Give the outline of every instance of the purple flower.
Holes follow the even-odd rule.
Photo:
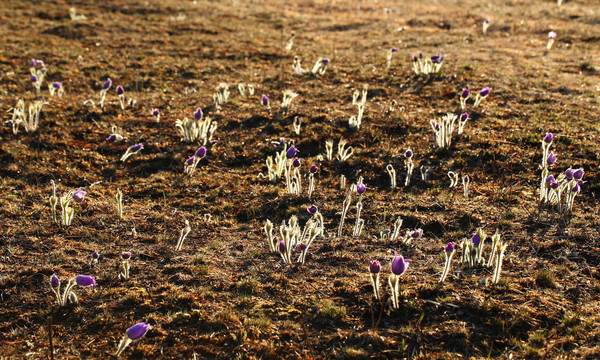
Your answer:
[[[63,84],[60,82],[55,82],[51,85],[56,89],[59,89],[63,87]]]
[[[549,184],[554,181],[555,181],[555,179],[553,175],[548,175],[546,178],[546,183]]]
[[[485,21],[485,23],[489,24],[491,22],[490,18],[486,18]]]
[[[299,152],[293,144],[287,151],[286,154],[286,158],[291,159],[293,159],[298,152]]]
[[[103,85],[103,89],[105,90],[108,90],[112,85],[112,80],[109,78],[108,77],[106,81]]]
[[[410,262],[410,260],[405,260],[402,256],[398,256],[397,252],[395,252],[395,255],[392,261],[391,269],[393,273],[394,274],[398,276],[402,275],[406,270]]]
[[[121,256],[123,260],[127,260],[131,258],[132,255],[131,252],[125,252],[121,253]]]
[[[423,230],[421,229],[416,229],[415,231],[411,232],[410,236],[414,239],[418,239],[422,237],[423,234]]]
[[[129,148],[130,151],[134,153],[136,153],[144,148],[144,146],[141,142],[140,144],[134,145]]]
[[[548,38],[551,39],[555,39],[557,35],[554,31],[550,31],[548,35]]]
[[[99,253],[96,251],[95,250],[92,254],[92,259],[98,260],[99,258]]]
[[[418,61],[418,57],[416,56],[417,55],[413,56],[413,62],[417,62]]]
[[[36,67],[43,68],[44,66],[44,62],[41,60],[36,60]]]
[[[573,187],[572,186],[571,192],[575,193],[579,193],[581,189],[580,190],[580,185],[577,181]]]
[[[108,142],[111,143],[115,141],[116,141],[117,137],[117,135],[115,134],[113,134],[106,138],[107,143]]]
[[[555,189],[557,189],[559,186],[559,182],[556,180],[552,180],[551,182],[550,180],[549,186],[550,184],[550,188]]]
[[[482,97],[487,97],[491,91],[492,90],[488,87],[486,87],[482,89],[479,94]]]
[[[435,64],[439,64],[443,61],[444,57],[442,56],[438,53],[438,54],[431,57],[431,61]]]
[[[551,143],[554,139],[554,135],[552,133],[548,133],[544,136],[543,141],[546,143]]]
[[[474,246],[477,247],[480,245],[481,241],[481,236],[479,234],[475,234],[471,239]]]
[[[584,176],[584,172],[583,168],[579,168],[573,172],[573,176],[576,181],[580,181],[583,177]]]
[[[31,78],[31,82],[36,83],[38,81],[38,77],[35,75],[31,75],[30,80]]]
[[[460,120],[464,122],[465,120],[466,122],[469,117],[469,114],[467,113],[463,113],[460,118]]]
[[[465,90],[464,88],[461,94],[461,97],[464,99],[468,98],[470,94],[470,92],[469,88],[465,88]]]
[[[202,146],[196,151],[195,156],[200,158],[201,159],[206,156],[207,152],[207,151],[206,147]]]
[[[322,57],[321,62],[326,65],[327,64],[331,61],[327,58],[323,58]]]
[[[300,125],[301,123],[300,117],[298,116],[297,115],[294,119],[294,123],[297,125]]]
[[[448,254],[449,253],[453,252],[455,249],[454,243],[450,242],[446,245],[445,250]]]
[[[307,212],[311,214],[315,214],[318,210],[318,208],[314,205],[310,205],[312,206],[307,207]]]
[[[148,323],[144,322],[140,322],[127,329],[126,333],[129,338],[133,341],[137,340],[143,337],[151,327]]]
[[[406,150],[404,156],[408,159],[410,159],[413,155],[413,153],[411,149],[407,149],[409,150]]]
[[[437,121],[434,126],[435,130],[438,131],[439,131],[440,127],[439,123]]]
[[[393,52],[397,52],[399,49],[396,47],[392,47],[394,48],[391,48],[392,53]]]
[[[267,96],[264,94],[263,93],[261,100],[262,98],[261,102],[263,106],[267,106],[269,104],[269,100]]]
[[[77,285],[78,285],[82,287],[94,287],[96,284],[95,278],[91,276],[85,275],[79,275],[75,278]]]
[[[192,155],[191,157],[186,160],[187,165],[191,166],[194,162],[195,158],[195,155]]]
[[[282,253],[284,253],[286,249],[285,244],[285,243],[283,240],[279,242],[279,251]]]
[[[565,171],[565,175],[568,180],[572,180],[574,176],[574,171],[571,166],[570,168],[566,169]]]
[[[297,158],[294,158],[292,163],[293,167],[297,168],[301,166],[301,162],[299,158],[295,157]]]
[[[35,67],[36,65],[36,60],[32,58],[30,61],[30,67]]]
[[[372,274],[376,274],[380,272],[381,268],[380,262],[376,260],[372,261],[369,267],[369,269]]]
[[[202,111],[201,107],[199,107],[195,110],[194,114],[194,118],[197,120],[198,120],[202,119],[203,115],[203,111]]]
[[[318,168],[317,166],[313,164],[313,165],[310,166],[309,170],[311,174],[314,174],[318,172]]]
[[[366,190],[366,186],[364,184],[360,183],[359,182],[356,186],[356,191],[357,193],[362,195]]]
[[[117,95],[122,95],[124,94],[124,90],[122,86],[120,85],[119,84],[116,88]]]
[[[422,59],[423,58],[423,54],[422,51],[419,51],[419,58]]]
[[[85,195],[87,194],[83,189],[83,187],[78,188],[73,194],[73,199],[75,202],[80,204],[83,203]]]
[[[157,108],[153,108],[151,111],[151,115],[156,116],[160,115],[159,114],[159,110]]]
[[[299,252],[302,252],[306,250],[307,249],[307,245],[305,243],[301,242],[302,243],[298,244],[297,248]]]
[[[553,165],[555,164],[557,159],[556,160],[556,156],[553,151],[547,157],[546,161],[549,165]]]
[[[58,277],[54,274],[53,273],[50,277],[51,285],[53,288],[57,288],[60,284],[60,281]]]

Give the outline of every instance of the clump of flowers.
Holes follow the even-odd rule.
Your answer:
[[[238,90],[240,94],[241,97],[244,98],[246,97],[246,93],[248,93],[249,96],[253,96],[255,92],[255,89],[253,84],[249,84],[239,83],[238,86]]]
[[[194,173],[197,166],[202,159],[206,156],[207,152],[207,151],[206,147],[202,146],[196,151],[194,155],[193,155],[185,161],[184,170],[185,174],[190,176]]]
[[[486,233],[479,227],[471,239],[464,239],[460,245],[462,253],[462,257],[461,261],[463,266],[470,267],[481,266],[493,267],[492,283],[496,285],[499,281],[504,253],[508,244],[501,240],[500,234],[497,231],[492,237],[491,252],[486,263],[483,253],[485,241],[487,237]]]
[[[362,91],[362,96],[359,101],[359,96],[361,96],[361,93],[357,90],[354,91],[352,105],[357,107],[357,116],[351,116],[349,120],[349,127],[353,130],[359,130],[362,120],[367,99],[368,85],[365,84]]]
[[[216,110],[220,110],[221,109],[221,105],[227,103],[230,93],[228,84],[224,82],[222,82],[217,86],[216,91],[213,95],[213,99],[215,104],[215,108]]]
[[[60,202],[61,210],[61,220],[60,224],[64,226],[70,226],[74,217],[75,211],[70,205],[71,201],[75,201],[75,203],[79,204],[83,203],[85,195],[88,194],[81,187],[75,191],[71,190],[66,194],[59,199],[56,194],[56,186],[53,180],[51,180],[53,189],[53,193],[50,197],[50,201],[53,223],[58,224],[58,219],[57,214],[56,207]]]
[[[440,70],[444,59],[444,57],[439,54],[432,56],[429,58],[423,56],[422,52],[419,52],[418,56],[413,56],[413,70],[416,75],[421,75],[428,76],[433,74],[437,74]]]
[[[281,114],[285,116],[288,112],[292,102],[298,95],[298,94],[289,89],[283,91],[283,98],[281,108],[280,110]]]
[[[55,95],[62,98],[64,94],[64,87],[62,83],[60,82],[55,82],[53,83],[48,85],[50,95],[52,96],[56,96]]]
[[[301,178],[299,169],[301,165],[301,160],[295,156],[299,151],[293,144],[286,152],[286,156],[287,160],[284,174],[286,181],[286,186],[288,193],[296,195],[300,194],[302,189],[301,184]]]
[[[140,322],[127,329],[126,334],[120,342],[117,351],[115,355],[117,357],[134,341],[141,339],[152,327],[148,323],[144,322]]]
[[[31,80],[33,84],[36,89],[37,93],[39,93],[43,82],[47,73],[47,68],[42,60],[30,59],[30,72]]]
[[[282,240],[278,240],[273,234],[273,225],[271,221],[267,219],[264,229],[267,236],[267,242],[271,251],[280,253],[285,263],[288,264],[293,264],[292,252],[295,247],[300,254],[297,261],[304,265],[308,249],[321,232],[322,225],[322,218],[314,217],[308,220],[303,229],[301,228],[296,216],[292,216],[287,223],[284,220],[279,230]]]
[[[141,143],[139,143],[128,148],[125,153],[121,158],[120,161],[124,162],[125,161],[130,157],[139,153],[144,147],[145,146]]]
[[[267,175],[270,182],[275,183],[283,176],[287,159],[286,155],[288,150],[287,145],[283,138],[278,141],[274,141],[272,145],[280,147],[283,149],[275,155],[275,161],[273,160],[273,156],[269,156],[266,161],[267,171]],[[258,178],[263,178],[266,176],[262,173],[260,173]]]
[[[70,279],[61,295],[60,286],[60,281],[58,277],[54,273],[50,278],[51,288],[56,297],[59,306],[65,306],[70,303],[71,304],[78,304],[78,298],[74,291],[75,286],[87,287],[91,287],[93,288],[96,284],[95,278],[91,276],[85,275],[79,275],[75,277]]]
[[[177,119],[175,125],[181,136],[181,140],[189,143],[198,141],[201,145],[205,146],[212,142],[213,142],[212,137],[217,128],[217,124],[212,122],[212,120],[208,117],[205,118],[201,108],[197,108],[192,119],[184,118],[183,120]]]
[[[446,115],[442,117],[439,121],[435,120],[430,120],[430,124],[434,132],[436,147],[443,149],[450,147],[452,140],[452,134],[454,130],[454,126],[458,116],[451,113],[447,113]]]
[[[324,75],[327,66],[330,61],[328,58],[319,58],[315,63],[311,71],[311,74],[316,76],[317,75]]]
[[[29,105],[28,112],[25,111],[25,103],[23,99],[20,99],[17,104],[13,110],[13,115],[10,121],[12,128],[13,134],[17,134],[20,126],[24,126],[23,127],[27,133],[33,132],[38,129],[39,124],[39,120],[42,108],[44,104],[43,102],[34,102]]]

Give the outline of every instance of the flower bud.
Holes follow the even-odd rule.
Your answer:
[[[372,274],[376,274],[380,272],[381,268],[380,262],[376,260],[372,261],[369,267],[369,269]]]
[[[81,186],[80,188],[76,190],[73,194],[73,200],[77,203],[81,204],[84,200],[85,195],[87,194],[83,189]]]

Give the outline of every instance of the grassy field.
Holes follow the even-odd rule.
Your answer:
[[[600,8],[595,0],[566,1],[560,6],[553,0],[476,1],[472,0],[429,1],[362,0],[247,1],[165,0],[63,1],[6,1],[0,8],[0,177],[0,359],[49,359],[52,348],[56,359],[112,359],[128,327],[145,320],[152,326],[144,338],[131,344],[118,358],[141,359],[594,359],[600,358],[600,257],[598,203],[600,60]],[[312,216],[305,208],[317,205],[324,228],[307,251],[306,262],[286,265],[279,254],[270,251],[263,228],[270,219],[278,241],[280,224],[295,215],[303,228]],[[547,170],[556,177],[570,167],[586,171],[571,211],[561,211],[552,203],[540,201],[542,140],[548,132],[556,136],[550,148],[559,160]],[[482,254],[490,259],[491,237],[496,231],[507,245],[498,284],[493,284],[493,266],[461,266],[461,240],[468,242],[479,227],[489,235]],[[301,194],[290,194],[285,180],[269,181],[266,160],[283,149],[274,145],[282,140],[299,149]],[[175,122],[193,117],[198,106],[217,127],[210,132],[213,141],[183,141]],[[87,194],[82,203],[70,202],[75,215],[70,226],[53,223],[50,202],[54,180],[57,198],[82,187]],[[75,287],[80,303],[59,306],[49,282],[52,273],[60,278],[62,290],[75,275],[95,276],[95,288]],[[448,113],[459,115],[469,113],[462,135],[454,131],[449,148],[436,147],[432,124]],[[13,112],[20,98],[28,105],[43,103],[38,130],[13,132]],[[412,261],[399,282],[399,305],[393,308],[388,280],[395,251]],[[367,188],[361,198],[363,231],[354,237],[358,196],[354,193],[340,237],[338,229],[346,196],[360,180]],[[413,59],[421,50],[425,59],[443,54],[440,72],[426,76],[413,73]],[[357,113],[352,94],[368,86],[361,127],[352,130],[348,120]],[[375,299],[368,269],[372,259],[381,261],[381,300]],[[47,71],[38,93],[30,76],[30,59],[42,60]],[[439,283],[444,267],[443,250],[450,241],[457,246],[446,281]],[[204,144],[208,152],[191,175],[184,172],[184,163]],[[229,100],[217,107],[212,97],[220,83],[229,83]],[[131,252],[129,279],[119,276],[122,252]],[[414,173],[406,187],[405,150],[413,151]],[[399,239],[382,238],[400,216],[403,220]],[[280,111],[285,89],[298,93],[287,112]],[[354,151],[344,162],[336,158],[342,138]],[[320,58],[330,59],[323,75],[309,73]],[[141,142],[144,149],[125,161],[119,161],[128,148]],[[405,232],[422,229],[423,237],[402,245]],[[472,104],[476,94],[487,86],[492,90],[476,109]],[[97,105],[106,78],[113,79],[103,106]],[[47,85],[61,81],[65,95],[51,96]],[[308,197],[309,166],[317,165],[312,196]],[[465,110],[460,107],[460,95],[467,86],[472,91]],[[123,192],[123,216],[119,217],[115,197],[118,189]],[[179,251],[174,248],[187,223],[191,229]],[[255,94],[239,94],[239,83],[254,85]],[[392,190],[387,164],[397,171],[397,187]],[[298,76],[293,69],[295,55],[308,73]],[[115,91],[118,85],[124,87],[124,110]],[[450,188],[449,170],[458,175],[458,185]],[[326,142],[334,142],[332,160],[326,157]],[[469,176],[468,197],[463,190],[462,177]],[[89,266],[94,250],[100,254],[97,265]],[[115,129],[122,141],[106,142]],[[261,104],[263,94],[269,98],[271,111]],[[302,123],[299,133],[292,127],[297,116]],[[549,50],[549,31],[557,33]],[[486,18],[491,19],[486,33],[481,29]],[[159,109],[160,122],[150,112]]]

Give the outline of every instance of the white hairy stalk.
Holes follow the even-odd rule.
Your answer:
[[[392,191],[393,190],[396,188],[396,173],[392,165],[390,164],[389,163],[386,167],[386,170],[390,177]]]
[[[182,247],[184,241],[188,234],[190,233],[191,229],[190,225],[188,220],[185,220],[185,227],[181,229],[180,234],[180,236],[177,242],[175,249],[175,251],[180,251]]]

